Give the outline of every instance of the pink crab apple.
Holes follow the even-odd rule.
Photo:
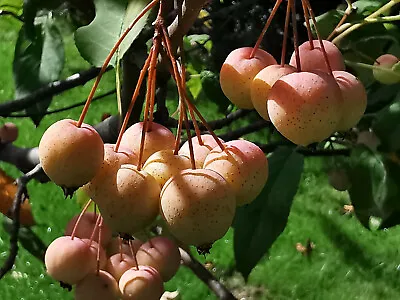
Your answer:
[[[253,48],[249,47],[243,47],[234,50],[229,54],[224,62],[220,71],[220,84],[223,92],[229,100],[239,108],[248,109],[252,109],[253,105],[250,94],[250,86],[253,79],[259,71],[268,66],[277,63],[274,57],[267,52],[261,49],[256,50],[254,57],[249,58]]]

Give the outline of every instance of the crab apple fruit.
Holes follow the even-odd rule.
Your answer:
[[[344,71],[333,71],[333,75],[340,88],[343,100],[342,105],[342,117],[338,125],[337,130],[340,131],[344,131],[348,130],[357,125],[364,113],[366,109],[367,105],[367,93],[362,83],[352,74],[348,72]]]
[[[56,280],[72,285],[75,284],[84,278],[87,274],[95,272],[97,267],[96,255],[94,253],[90,245],[80,238],[75,238],[73,239],[69,236],[63,236],[54,240],[47,249],[45,255],[45,263],[48,274]]]
[[[234,50],[228,55],[220,71],[220,84],[223,92],[229,100],[239,108],[248,109],[252,109],[253,106],[250,95],[250,88],[251,82],[258,72],[267,66],[277,63],[274,57],[267,52],[261,49],[257,49],[253,58],[249,58],[253,48],[251,47],[243,47]]]
[[[10,122],[6,122],[1,128],[0,126],[0,142],[3,143],[11,143],[15,141],[18,137],[18,128],[15,124]]]
[[[86,193],[92,200],[101,202],[105,200],[101,199],[101,197],[108,198],[114,196],[116,191],[116,176],[118,170],[122,164],[137,164],[138,159],[136,154],[130,150],[129,150],[124,147],[120,146],[118,150],[119,151],[115,151],[115,144],[104,144],[104,158],[102,164],[100,168],[96,174],[83,188]]]
[[[107,245],[106,250],[108,257],[110,257],[118,253],[118,254],[123,253],[129,256],[132,256],[132,250],[134,255],[135,255],[140,246],[144,243],[138,239],[129,240],[129,241],[115,237],[117,238],[112,238],[109,244]]]
[[[157,270],[150,266],[139,266],[138,269],[132,268],[126,271],[121,277],[119,281],[119,288],[122,295],[122,299],[127,300],[145,299],[148,300],[159,300],[163,293],[164,289],[162,278]]]
[[[165,221],[170,232],[174,236],[180,241],[188,245],[193,245],[202,248],[210,247],[212,243],[222,237],[227,231],[231,225],[235,214],[236,202],[235,196],[231,188],[225,179],[218,173],[212,170],[202,169],[185,170],[169,179],[161,191],[161,214]]]
[[[104,154],[104,145],[100,136],[92,126],[83,123],[81,127],[77,127],[77,122],[69,119],[63,119],[51,125],[44,133],[39,144],[39,156],[41,165],[44,171],[53,182],[62,187],[73,188],[77,188],[82,186],[91,180],[102,165]]]
[[[214,148],[218,146],[217,142],[216,141],[212,135],[208,134],[203,134],[202,136],[201,134],[202,145],[201,145],[197,136],[191,138],[192,142],[196,168],[203,168],[204,161],[209,152]],[[187,140],[181,147],[178,153],[181,155],[186,156],[190,158],[190,154],[189,143]],[[224,143],[223,139],[217,138],[222,142],[220,143]]]
[[[94,230],[95,232],[93,238],[94,241],[98,242],[99,238],[99,226],[95,227],[97,219],[99,215],[93,212],[85,212],[77,225],[75,233],[75,237],[90,239]],[[103,222],[101,230],[101,242],[102,246],[106,245],[111,241],[112,233],[108,226]],[[69,221],[64,232],[64,235],[71,235],[78,219],[80,215],[76,215]]]
[[[118,284],[111,274],[103,270],[101,270],[97,273],[90,274],[85,277],[81,281],[77,283],[75,290],[75,300],[116,300],[120,299],[120,292]]]
[[[400,74],[396,73],[393,70],[393,66],[397,64],[400,61],[399,58],[391,54],[386,54],[379,56],[375,61],[374,66],[378,67],[380,68],[375,68],[374,67],[373,72],[374,79],[383,84],[388,84],[386,85],[394,84],[400,82]]]
[[[106,224],[110,227],[113,232],[132,235],[149,225],[154,221],[159,211],[159,202],[160,186],[154,178],[144,170],[138,170],[136,166],[128,164],[124,164],[120,168],[117,173],[115,193],[113,197],[99,197],[96,202],[103,217]]]
[[[332,75],[319,71],[312,72],[301,72],[289,74],[282,77],[277,81],[271,89],[268,98],[268,113],[273,124],[279,132],[289,140],[298,145],[306,146],[312,143],[319,142],[329,137],[337,128],[342,117],[342,104],[343,100],[340,88]]]
[[[89,239],[82,239],[86,244],[90,245],[90,250],[92,253],[92,254],[96,259],[96,264],[98,263],[100,269],[103,269],[105,266],[107,262],[107,258],[106,253],[103,247],[101,246],[96,242],[92,240],[92,241]],[[99,253],[99,262],[97,262],[97,259]]]
[[[300,45],[298,49],[299,51],[301,66],[301,71],[309,71],[320,70],[325,72],[329,72],[329,71],[319,40],[313,40],[312,42],[314,46],[312,50],[309,40]],[[325,50],[327,54],[328,60],[332,71],[337,70],[345,70],[345,66],[343,57],[340,51],[335,44],[327,40],[322,40],[323,45]],[[289,64],[297,68],[296,55],[293,51]]]
[[[106,263],[105,270],[108,272],[118,281],[123,274],[124,272],[133,267],[137,267],[136,260],[130,255],[128,255],[124,253],[118,253],[113,255],[107,260],[107,265]]]
[[[169,178],[183,170],[191,167],[190,159],[186,156],[179,155],[175,155],[173,150],[162,150],[154,153],[148,158],[143,167],[143,169],[152,176],[159,184],[161,188]]]
[[[172,132],[167,128],[157,123],[153,122],[152,121],[151,130],[145,133],[145,139],[142,157],[143,162],[147,160],[149,156],[158,151],[163,150],[174,150],[175,138]],[[140,148],[143,126],[143,122],[138,122],[129,127],[124,133],[121,140],[121,146],[125,147],[131,150],[135,153],[140,153]]]
[[[292,66],[288,65],[283,66],[275,64],[266,67],[259,72],[254,78],[251,83],[251,99],[255,109],[263,119],[269,121],[270,119],[268,114],[267,105],[268,94],[274,83],[280,78],[285,75],[296,72],[298,70]]]
[[[268,162],[266,157],[262,150],[255,144],[245,140],[234,140],[225,143],[225,149],[223,150],[217,147],[212,150],[206,158],[204,164],[204,168],[214,170],[224,177],[234,192],[236,197],[236,205],[241,206],[250,203],[257,197],[265,185],[268,177]]]
[[[176,244],[170,239],[162,236],[158,236],[153,238],[149,240],[141,246],[138,250],[136,257],[138,265],[144,265],[151,266],[158,270],[164,282],[169,281],[176,273],[180,265],[180,261],[181,259],[179,250]]]

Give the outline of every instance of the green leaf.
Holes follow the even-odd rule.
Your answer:
[[[351,186],[348,191],[358,219],[368,229],[371,217],[377,217],[381,219],[383,226],[394,225],[393,217],[398,216],[400,209],[400,202],[398,198],[400,191],[398,184],[400,177],[400,165],[387,157],[375,153],[363,145],[353,149],[347,168],[347,173],[349,177]],[[396,217],[398,222],[400,220]]]
[[[207,98],[212,102],[216,103],[218,106],[218,112],[225,113],[228,107],[231,103],[227,97],[226,97],[221,88],[218,75],[210,71],[202,71],[200,74],[202,90]]]
[[[13,72],[16,89],[16,98],[21,98],[31,93],[45,84],[59,79],[64,63],[64,52],[62,36],[60,32],[50,17],[48,16],[38,19],[37,23],[34,28],[34,36],[28,35],[24,26],[20,29],[19,36],[15,48],[15,52],[13,64]],[[51,97],[44,99],[38,99],[34,105],[25,109],[26,113],[30,115],[33,122],[38,125],[51,102]]]
[[[288,148],[280,148],[269,157],[269,177],[267,183],[261,193],[251,204],[237,209],[234,225],[235,230],[234,235],[234,249],[237,268],[246,279],[251,271],[268,250],[285,228],[293,199],[297,191],[303,168],[303,157],[292,149]]]
[[[75,43],[83,58],[93,65],[99,67],[103,64],[108,54],[123,32],[149,2],[148,0],[95,0],[96,13],[96,17],[89,25],[79,28],[75,34]],[[148,12],[139,21],[125,38],[121,45],[117,55],[111,60],[110,64],[115,66],[118,57],[122,57],[147,23]]]
[[[335,10],[331,10],[321,15],[316,17],[316,20],[318,31],[323,39],[328,37],[333,30],[334,30],[336,26],[339,22],[344,14],[343,11]],[[311,23],[311,28],[313,32],[314,37],[316,37],[315,27],[312,21]]]
[[[400,149],[400,93],[397,93],[396,101],[378,113],[377,117],[373,125],[373,129],[376,134],[381,142],[380,150],[389,152],[394,151]],[[397,84],[397,89],[399,88]]]
[[[388,2],[385,0],[361,0],[353,3],[353,7],[357,8],[356,9],[356,12],[357,14],[366,16],[374,12],[386,3]]]

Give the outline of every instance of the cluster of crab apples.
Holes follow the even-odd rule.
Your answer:
[[[45,262],[48,274],[58,281],[75,287],[75,299],[115,300],[120,299],[160,299],[164,291],[163,283],[171,279],[178,270],[180,263],[180,253],[178,247],[171,239],[161,236],[157,236],[149,239],[144,243],[138,239],[126,241],[118,237],[112,237],[112,233],[108,226],[100,222],[101,216],[93,212],[86,212],[71,219],[65,230],[65,235],[54,240],[48,247],[45,258]]]
[[[195,245],[199,251],[208,251],[213,243],[224,235],[232,224],[237,206],[248,204],[258,196],[267,181],[268,173],[268,164],[266,156],[258,146],[246,140],[234,140],[225,142],[212,134],[204,134],[196,136],[187,141],[176,152],[176,138],[168,128],[153,122],[146,130],[142,122],[134,124],[123,133],[119,144],[104,144],[101,138],[94,128],[84,123],[79,127],[76,121],[65,119],[52,124],[44,133],[39,145],[39,155],[42,168],[52,181],[62,187],[71,189],[82,187],[101,212],[101,222],[113,233],[122,236],[134,236],[152,225],[158,216],[162,216],[167,230],[176,240],[179,245]],[[60,242],[84,246],[84,242],[77,238],[63,237]],[[55,276],[46,263],[50,275],[59,280],[71,283]],[[51,245],[46,256],[51,258]]]
[[[261,49],[256,49],[252,56],[253,48],[246,47],[237,49],[231,52],[226,59],[221,69],[220,76],[220,84],[225,95],[237,106],[244,109],[256,109],[262,118],[271,122],[282,135],[297,145],[305,146],[325,140],[335,131],[347,131],[356,125],[364,114],[367,103],[367,93],[362,83],[352,74],[346,71],[343,57],[339,49],[331,42],[327,40],[312,40],[301,44],[291,57],[289,64],[278,64],[272,55]]]

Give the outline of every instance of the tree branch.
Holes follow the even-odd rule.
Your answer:
[[[219,299],[224,300],[236,300],[237,298],[218,280],[200,263],[195,259],[187,252],[183,248],[179,248],[183,264],[187,267],[201,280],[214,292]]]
[[[16,180],[16,183],[18,187],[11,210],[11,213],[13,224],[10,235],[10,247],[9,254],[3,265],[0,269],[0,279],[3,278],[6,273],[11,270],[16,258],[18,251],[18,238],[20,226],[20,209],[23,202],[27,196],[27,188],[26,190],[27,183],[39,173],[43,171],[39,163],[33,169]]]
[[[251,133],[256,132],[265,128],[268,128],[272,123],[267,121],[263,119],[257,121],[246,126],[240,128],[236,130],[220,135],[220,138],[224,140],[225,141],[234,140],[239,138],[247,134]]]
[[[39,101],[44,101],[47,97],[54,96],[68,90],[84,84],[97,76],[99,72],[100,68],[91,68],[91,69],[74,74],[70,76],[65,79],[52,82],[40,88],[34,92],[20,99],[10,100],[0,104],[0,116],[4,117],[10,115],[11,113],[20,111],[25,109],[33,105]],[[112,69],[112,67],[108,67],[107,71]]]

